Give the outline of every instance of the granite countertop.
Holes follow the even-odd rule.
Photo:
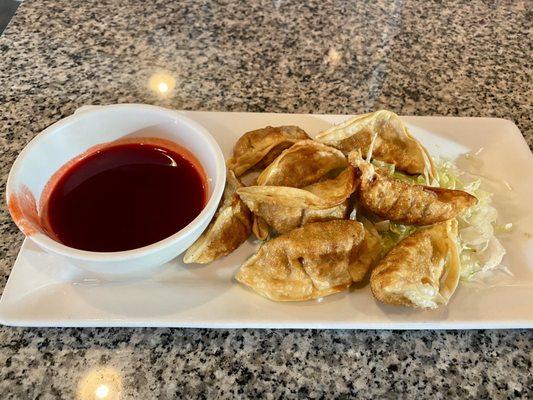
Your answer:
[[[0,40],[0,162],[2,185],[17,154],[37,132],[83,105],[128,102],[150,103],[180,109],[322,113],[359,113],[380,108],[389,108],[401,114],[432,115],[495,116],[515,120],[531,147],[533,140],[531,113],[531,36],[526,35],[533,17],[531,1],[506,1],[420,2],[415,0],[339,2],[309,1],[139,1],[126,0],[91,2],[77,0],[40,2],[25,0]],[[110,391],[105,398],[148,398],[322,398],[341,397],[382,398],[415,397],[528,398],[533,383],[531,369],[533,332],[524,330],[432,332],[157,329],[28,329],[0,327],[0,399],[95,398],[90,386],[105,380]],[[1,203],[0,292],[4,286],[23,238]],[[148,78],[161,71],[176,78],[176,88],[163,96],[149,89]]]

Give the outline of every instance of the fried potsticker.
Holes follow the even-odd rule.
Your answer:
[[[268,126],[268,127],[248,132],[241,136],[234,146],[233,155],[227,162],[228,168],[234,171],[235,175],[239,177],[248,171],[264,169],[284,150],[290,147],[295,143],[310,138],[301,128],[294,126],[286,126],[274,127]]]
[[[371,113],[356,117],[322,132],[316,137],[317,141],[341,150],[346,155],[355,150],[360,150],[365,157],[370,151],[373,158],[395,165],[395,169],[411,174],[427,174],[430,178],[436,174],[431,158],[426,150],[417,139],[412,136],[396,113],[384,110]]]
[[[365,233],[363,225],[357,221],[347,220],[334,220],[334,221],[310,223],[264,243],[256,254],[246,261],[236,274],[236,280],[252,289],[264,297],[277,301],[301,301],[319,298],[348,289],[352,283],[361,280],[366,272],[366,267],[358,262]]]
[[[323,221],[346,218],[348,209],[348,199],[355,189],[354,169],[349,166],[333,179],[328,179],[303,188],[298,188],[282,186],[251,186],[238,189],[237,193],[252,212],[258,217],[279,233],[286,233],[309,222]]]
[[[392,248],[378,264],[372,272],[370,281],[372,293],[380,301],[388,304],[422,308],[436,308],[447,303],[457,287],[459,276],[459,258],[457,246],[457,220],[451,220],[418,231],[405,238]]]
[[[349,154],[349,161],[357,170],[359,185],[357,193],[359,205],[381,217],[402,224],[423,226],[445,221],[454,218],[469,207],[477,204],[477,198],[463,191],[411,184],[394,178],[362,159],[361,155],[357,150]]]
[[[242,186],[231,170],[228,170],[225,190],[219,207],[214,217],[206,229],[198,239],[189,247],[185,253],[184,258],[184,263],[194,263],[205,264],[230,253],[242,244],[250,236],[252,225],[251,214],[248,208],[236,194],[237,189]]]

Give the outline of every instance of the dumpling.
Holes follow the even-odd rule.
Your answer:
[[[297,143],[288,149],[284,151],[261,173],[257,179],[257,185],[262,186],[281,186],[297,188],[302,188],[313,184],[327,178],[327,176],[347,166],[348,164],[346,157],[338,150],[311,140],[305,140]],[[261,240],[267,240],[269,233],[269,224],[260,216],[256,214],[253,218],[253,231],[256,237]],[[338,209],[333,212],[337,215],[342,211]]]
[[[268,127],[248,132],[239,138],[234,147],[233,156],[228,162],[228,168],[234,171],[235,175],[238,177],[250,170],[255,170],[262,169],[269,165],[281,152],[301,140],[309,139],[309,136],[303,130],[296,126],[288,126],[272,127]]]
[[[347,160],[343,153],[336,149],[322,144],[312,140],[305,140],[297,143],[283,152],[261,173],[257,179],[257,185],[285,186],[301,188],[317,182],[333,171],[345,168],[348,164]]]
[[[459,257],[456,243],[457,229],[457,220],[451,220],[416,232],[401,241],[387,253],[372,272],[370,282],[372,292],[379,301],[389,304],[421,308],[436,308],[447,303],[457,287],[459,276]]]
[[[362,159],[358,150],[349,154],[349,161],[356,169],[359,175],[359,187],[357,193],[359,205],[381,217],[399,223],[410,225],[428,225],[454,218],[466,209],[476,204],[478,199],[464,191],[439,188],[412,184],[395,179]]]
[[[363,225],[365,233],[363,241],[360,247],[358,257],[353,261],[352,278],[355,282],[362,280],[366,273],[380,258],[382,250],[381,239],[379,234],[371,222],[367,220],[360,221]]]
[[[373,158],[395,165],[395,169],[411,174],[428,174],[428,176],[435,176],[435,171],[431,158],[426,150],[417,139],[411,135],[401,120],[395,113],[383,110],[356,117],[322,132],[315,137],[317,141],[341,150],[347,155],[354,150],[360,150],[365,158],[370,150]]]
[[[210,224],[202,234],[186,251],[183,259],[185,263],[194,263],[205,264],[230,253],[242,244],[250,236],[252,224],[251,214],[248,208],[236,194],[237,189],[242,186],[231,170],[228,170],[226,184],[222,200],[217,211]]]
[[[262,218],[257,215],[252,215],[252,231],[258,240],[264,241],[267,240],[270,234],[270,228],[267,222]]]
[[[277,301],[300,301],[314,299],[345,290],[354,282],[359,281],[366,271],[360,271],[361,265],[357,263],[361,244],[364,238],[364,228],[360,222],[349,220],[337,220],[333,221],[311,223],[264,243],[256,253],[241,266],[235,277],[237,281],[251,288],[264,297]]]
[[[237,190],[239,196],[253,213],[258,217],[258,223],[264,221],[276,231],[280,233],[284,233],[310,222],[322,221],[346,218],[348,207],[348,199],[355,189],[355,177],[353,168],[349,166],[333,179],[328,179],[303,188],[299,188],[280,186],[255,186],[243,187]]]

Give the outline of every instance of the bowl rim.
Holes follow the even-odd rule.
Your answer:
[[[113,112],[117,110],[130,110],[155,112],[166,118],[171,118],[186,124],[206,140],[215,159],[215,176],[210,177],[215,183],[210,197],[200,214],[187,225],[176,233],[155,243],[135,249],[113,252],[97,252],[82,250],[67,246],[40,232],[26,236],[45,250],[68,257],[84,261],[94,261],[98,262],[131,260],[151,254],[176,244],[185,238],[215,212],[224,190],[226,177],[226,169],[224,156],[220,147],[212,135],[200,124],[174,110],[152,105],[136,103],[126,103],[98,106],[91,106],[59,120],[38,133],[23,149],[16,158],[10,170],[6,184],[6,200],[9,204],[10,195],[15,191],[13,182],[27,154],[47,137],[56,131],[64,128],[76,121],[82,120],[103,112]]]

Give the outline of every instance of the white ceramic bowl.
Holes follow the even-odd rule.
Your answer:
[[[214,214],[224,189],[226,172],[224,157],[216,141],[202,126],[174,111],[155,106],[138,104],[121,104],[116,105],[88,107],[50,126],[35,137],[19,155],[12,167],[8,179],[6,191],[8,202],[25,187],[31,193],[30,197],[39,200],[46,184],[54,173],[63,165],[95,145],[123,138],[148,137],[160,138],[172,141],[190,150],[202,165],[206,173],[208,185],[208,201],[202,212],[187,226],[172,236],[148,246],[132,250],[117,252],[92,252],[75,249],[59,243],[41,231],[32,232],[24,227],[24,218],[16,218],[12,215],[19,228],[32,240],[45,251],[68,258],[73,264],[97,274],[131,274],[164,264],[186,250],[200,235],[206,227]]]

